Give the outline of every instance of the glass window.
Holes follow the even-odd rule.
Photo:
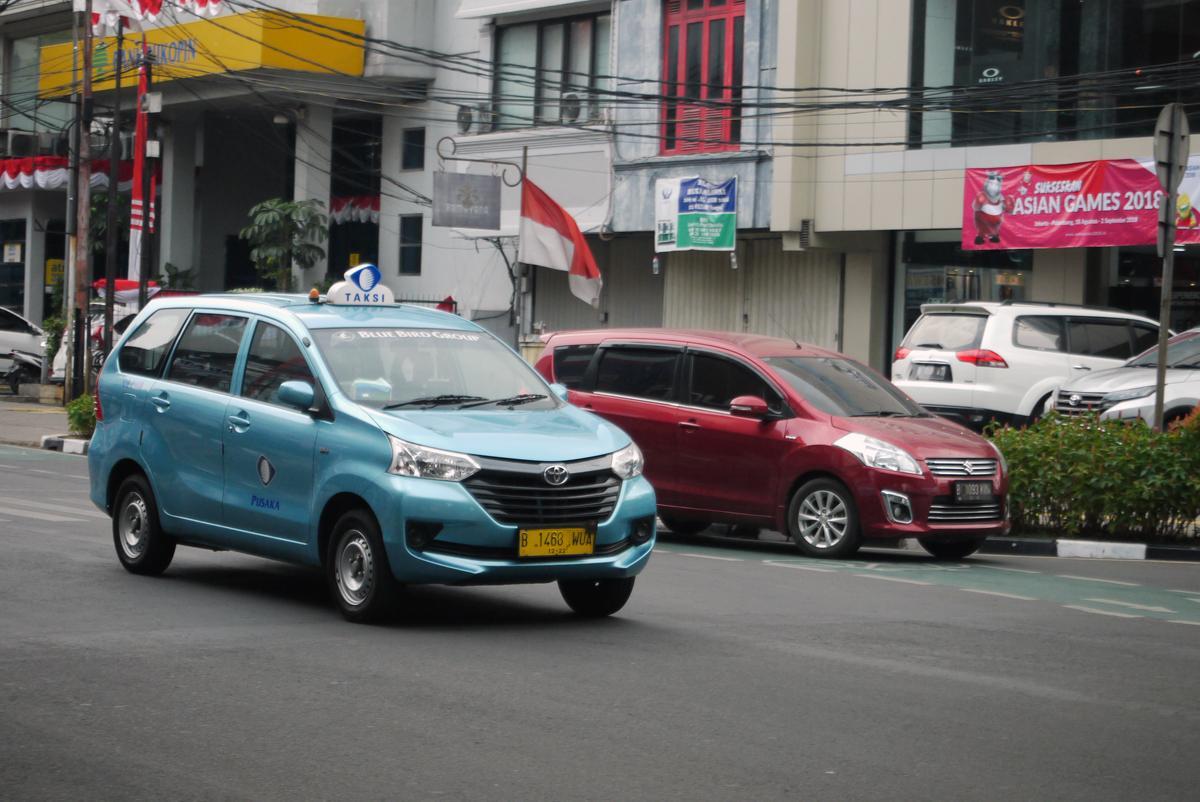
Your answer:
[[[421,274],[422,247],[423,237],[423,215],[401,215],[400,220],[400,275],[416,276]]]
[[[47,64],[43,70],[40,60],[42,47],[71,41],[71,32],[67,30],[12,40],[11,46],[11,67],[6,95],[8,100],[6,127],[33,131],[62,132],[73,115],[68,98],[50,99],[38,97],[39,73],[69,71],[71,67],[69,54],[63,64]]]
[[[764,360],[775,370],[777,376],[790,384],[804,399],[823,412],[838,416],[927,416],[924,411],[892,385],[862,366],[850,360],[836,357],[769,357]]]
[[[691,405],[723,410],[728,410],[733,399],[740,396],[754,396],[766,400],[770,408],[777,409],[781,406],[781,400],[776,392],[752,370],[729,359],[703,354],[694,354],[691,358],[691,373],[687,403]]]
[[[1158,341],[1159,332],[1157,328],[1141,323],[1132,323],[1132,328],[1134,340],[1133,354],[1140,354],[1148,349],[1156,346]]]
[[[425,158],[425,151],[426,131],[424,127],[405,129],[402,135],[402,156],[401,169],[406,170],[424,170]]]
[[[221,314],[199,313],[194,316],[182,335],[168,369],[167,379],[225,393],[229,392],[236,358],[246,323],[245,318]]]
[[[1182,368],[1200,368],[1200,332],[1191,331],[1176,335],[1168,340],[1167,351],[1167,363],[1169,367]],[[1157,367],[1157,346],[1133,359],[1129,364],[1136,367]]]
[[[1068,323],[1069,348],[1071,353],[1112,359],[1127,360],[1131,355],[1131,347],[1128,326],[1124,320],[1089,320],[1071,319]]]
[[[1014,324],[1013,341],[1015,345],[1026,348],[1045,351],[1065,351],[1063,323],[1063,318],[1056,316],[1023,316],[1017,318]]]
[[[15,314],[5,309],[0,308],[0,331],[27,333],[30,331],[29,326],[19,317]]]
[[[542,410],[556,408],[560,403],[549,395],[545,383],[531,366],[491,335],[480,331],[393,328],[321,329],[312,334],[341,391],[349,398],[366,406],[417,409],[436,407],[446,409],[472,408],[495,409],[487,404],[509,399],[520,410]]]
[[[903,342],[902,346],[910,349],[927,348],[954,351],[977,348],[982,338],[987,319],[986,315],[942,314],[935,313],[922,316],[908,333]]]
[[[592,344],[564,346],[556,348],[553,355],[554,365],[554,374],[556,381],[570,388],[574,389],[581,386],[597,346]]]
[[[600,359],[596,383],[596,391],[656,400],[671,400],[673,392],[675,368],[678,352],[668,349],[644,348],[618,346],[604,349]]]
[[[500,27],[498,34],[495,92],[496,128],[510,128],[541,124],[567,124],[599,118],[607,102],[603,94],[612,88],[610,63],[611,16],[606,13]]]
[[[302,351],[292,336],[278,326],[260,321],[255,328],[248,353],[241,390],[242,396],[269,403],[277,403],[277,396],[280,386],[287,381],[301,381],[309,383],[316,391],[317,385]]]
[[[146,376],[158,376],[167,353],[178,332],[190,313],[188,309],[166,309],[154,313],[147,318],[123,345],[118,355],[118,367],[122,372]],[[132,317],[123,321],[127,325]]]
[[[666,154],[736,150],[740,147],[744,20],[745,4],[711,0],[699,0],[693,3],[667,2],[662,51],[665,55],[662,118],[662,152]]]

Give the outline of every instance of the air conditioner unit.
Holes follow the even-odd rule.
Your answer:
[[[475,117],[473,109],[468,106],[459,106],[457,114],[457,121],[458,133],[463,134],[470,133],[475,121]]]
[[[7,154],[9,158],[26,158],[38,155],[38,148],[39,142],[37,134],[23,131],[9,130],[7,138]]]
[[[476,124],[475,133],[486,133],[492,131],[494,126],[495,114],[492,108],[486,105],[478,105],[475,110]]]
[[[560,103],[560,117],[562,122],[568,124],[574,123],[578,121],[582,113],[582,103],[579,95],[575,93],[567,93],[562,96]]]

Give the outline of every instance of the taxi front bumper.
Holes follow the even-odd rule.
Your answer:
[[[399,582],[413,584],[511,584],[549,582],[565,579],[600,579],[633,577],[646,566],[655,542],[655,495],[649,483],[641,476],[622,482],[614,508],[604,520],[578,522],[596,525],[595,547],[593,555],[529,558],[517,557],[518,526],[497,522],[462,483],[391,476],[388,508],[380,511],[380,524],[391,571]]]

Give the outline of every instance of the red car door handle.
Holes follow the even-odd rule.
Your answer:
[[[682,428],[690,430],[697,430],[702,428],[699,424],[694,421],[681,421],[678,425]]]

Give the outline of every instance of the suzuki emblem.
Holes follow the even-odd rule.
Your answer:
[[[974,475],[975,469],[972,463],[966,462],[964,465],[964,469],[967,475]]]
[[[544,471],[542,475],[548,484],[555,486],[560,486],[566,483],[570,476],[568,469],[562,464],[549,465]]]

